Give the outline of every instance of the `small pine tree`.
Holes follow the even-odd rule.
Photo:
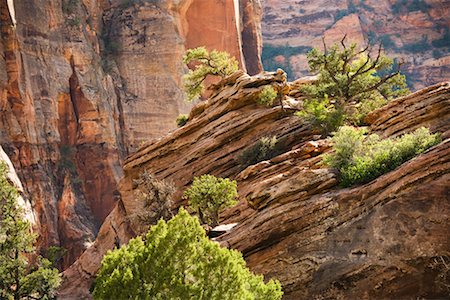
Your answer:
[[[190,216],[182,207],[178,214],[168,222],[160,220],[157,225],[151,227],[144,240],[140,237],[133,239],[126,245],[113,251],[109,251],[102,260],[102,264],[98,273],[93,294],[94,299],[206,299],[210,300],[255,299],[276,300],[282,297],[281,285],[278,281],[270,280],[266,285],[261,275],[255,275],[249,271],[240,252],[223,248],[219,244],[208,239],[197,218]]]
[[[238,63],[236,59],[225,52],[214,50],[208,52],[204,46],[187,50],[187,51],[183,58],[184,64],[197,63],[194,70],[190,70],[183,78],[184,84],[184,89],[187,95],[188,101],[192,101],[198,98],[204,90],[204,86],[203,82],[208,75],[219,76],[223,78],[233,73],[238,70]]]
[[[217,178],[212,175],[202,175],[202,176],[194,178],[192,186],[184,192],[184,197],[189,200],[190,207],[198,213],[200,220],[203,224],[207,224],[213,227],[219,225],[219,213],[222,209],[233,206],[237,203],[237,186],[236,181],[232,181],[227,178]]]
[[[7,168],[3,162],[0,165],[0,299],[14,299],[16,300],[25,298],[40,299],[54,299],[57,286],[58,287],[61,281],[58,270],[51,267],[52,263],[38,256],[32,264],[29,257],[34,251],[33,244],[36,238],[31,232],[30,224],[24,217],[23,212],[17,202],[19,195],[18,191],[9,183],[6,173]]]

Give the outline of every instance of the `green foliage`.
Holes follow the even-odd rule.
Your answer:
[[[392,40],[390,35],[388,34],[384,34],[379,37],[380,44],[381,43],[385,49],[396,49],[397,47],[394,41]]]
[[[345,116],[343,112],[336,109],[335,105],[331,105],[327,95],[322,99],[312,99],[305,102],[302,110],[296,113],[297,116],[317,130],[321,133],[325,135],[333,131],[344,123]]]
[[[330,166],[339,170],[341,178],[341,185],[348,186],[355,184],[366,183],[376,178],[381,175],[394,169],[406,161],[423,152],[432,146],[440,143],[440,136],[437,134],[430,134],[429,130],[422,127],[410,134],[406,134],[401,137],[381,140],[378,135],[372,134],[366,137],[364,135],[364,130],[344,126],[332,137],[334,153],[330,154],[325,157],[324,162]]]
[[[137,234],[142,234],[148,231],[150,225],[156,224],[159,219],[168,220],[173,216],[171,208],[173,203],[172,198],[175,188],[171,183],[163,180],[159,180],[153,175],[145,171],[140,174],[138,179],[134,180],[133,184],[137,187],[136,194],[137,199],[144,203],[144,209],[130,216],[130,219],[135,223],[137,230]]]
[[[50,246],[47,250],[46,258],[50,261],[53,267],[55,267],[59,266],[67,252],[67,249],[66,249],[62,247],[54,246]]]
[[[192,186],[184,192],[184,197],[189,200],[189,206],[198,213],[200,220],[203,224],[207,224],[214,227],[219,224],[219,212],[223,209],[237,204],[237,183],[227,178],[217,178],[212,175],[202,175],[202,176],[194,178]]]
[[[185,64],[196,63],[194,70],[190,70],[183,78],[184,84],[184,89],[187,95],[188,101],[192,101],[198,98],[204,90],[204,86],[203,82],[208,75],[219,76],[223,78],[233,73],[238,70],[238,63],[236,59],[225,52],[214,50],[208,52],[204,46],[192,49],[188,49],[182,60]]]
[[[265,285],[262,276],[252,274],[246,266],[241,254],[237,251],[220,247],[218,243],[209,240],[196,218],[189,215],[182,207],[178,214],[168,222],[160,220],[157,225],[151,227],[144,240],[140,237],[133,239],[126,245],[119,249],[107,253],[103,259],[96,281],[95,289],[93,293],[94,299],[204,299],[212,300],[251,299],[272,300],[281,299],[282,295],[281,286],[278,281],[271,280]]]
[[[255,164],[262,161],[270,159],[275,156],[280,152],[278,148],[278,141],[275,135],[271,137],[263,137],[257,141],[254,145],[247,149],[240,155],[238,159],[242,165],[247,166]]]
[[[50,299],[54,298],[56,289],[59,285],[61,281],[58,270],[51,268],[51,264],[48,260],[38,257],[34,263],[31,263],[29,257],[34,251],[33,244],[36,238],[31,232],[30,224],[24,217],[23,211],[18,205],[17,201],[19,194],[15,188],[9,183],[7,176],[7,169],[3,162],[0,166],[0,299],[21,299],[31,297],[35,299]]]
[[[393,60],[383,55],[380,50],[376,58],[372,59],[368,48],[358,51],[356,43],[348,47],[342,41],[344,48],[336,44],[322,52],[315,48],[308,53],[308,61],[311,72],[318,73],[318,79],[316,83],[302,86],[302,92],[306,96],[305,105],[305,111],[300,114],[304,121],[312,123],[328,133],[336,129],[346,121],[355,124],[359,124],[368,112],[384,104],[391,99],[410,92],[406,89],[405,76],[396,71],[392,72]],[[324,120],[328,120],[327,124],[318,126]],[[322,105],[316,110],[313,105]]]
[[[273,104],[273,102],[276,98],[277,97],[277,93],[275,89],[270,85],[266,85],[262,90],[259,95],[259,97],[256,102],[262,105],[266,105],[269,106]]]
[[[181,114],[177,117],[176,122],[177,126],[180,127],[184,126],[188,121],[188,115],[184,114]]]

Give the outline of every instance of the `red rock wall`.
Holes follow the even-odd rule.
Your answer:
[[[58,245],[69,249],[64,265],[72,263],[94,239],[100,226],[118,200],[117,184],[122,176],[122,158],[146,141],[158,138],[176,128],[175,120],[179,113],[188,111],[190,106],[185,103],[181,85],[181,76],[188,70],[181,63],[187,41],[181,32],[181,23],[189,23],[192,28],[217,26],[228,29],[217,45],[230,52],[241,53],[240,31],[233,13],[222,11],[225,7],[220,4],[211,7],[218,16],[225,16],[218,22],[210,24],[211,19],[199,20],[199,26],[194,19],[185,19],[182,10],[198,4],[187,1],[164,1],[157,4],[146,1],[105,1],[101,0],[59,1],[34,0],[30,1],[14,1],[15,18],[18,23],[14,26],[6,0],[0,0],[0,7],[0,133],[1,143],[15,166],[37,216],[36,228],[40,231],[40,246]],[[197,42],[215,46],[216,41],[209,43],[207,36]]]

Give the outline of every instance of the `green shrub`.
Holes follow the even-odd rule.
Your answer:
[[[343,124],[345,118],[345,114],[341,111],[337,110],[334,105],[330,104],[330,102],[327,95],[325,95],[324,99],[320,100],[315,99],[307,100],[304,103],[303,109],[295,114],[302,119],[302,121],[310,125],[314,128],[320,131],[321,134],[326,135],[334,131]]]
[[[278,145],[278,141],[275,135],[271,137],[263,137],[260,139],[252,146],[243,151],[241,155],[238,158],[240,163],[245,166],[249,166],[257,163],[262,161],[270,159],[275,156],[279,153]]]
[[[227,52],[214,50],[208,52],[205,47],[199,47],[187,50],[183,58],[183,62],[187,65],[191,63],[197,63],[194,68],[194,70],[190,70],[183,78],[184,89],[187,95],[187,100],[190,101],[196,100],[200,96],[204,89],[204,86],[203,82],[208,75],[219,76],[223,78],[233,73],[238,70],[238,62],[235,58],[230,56]]]
[[[259,97],[256,102],[262,105],[266,105],[269,106],[273,104],[273,102],[276,98],[277,97],[277,93],[274,88],[270,85],[266,85],[262,90],[259,95]]]
[[[188,115],[184,114],[181,114],[177,117],[176,122],[177,126],[180,127],[184,126],[188,121]]]
[[[372,134],[366,137],[364,135],[364,130],[344,126],[332,137],[334,153],[325,156],[324,162],[330,166],[340,171],[341,184],[344,186],[350,186],[356,184],[366,183],[385,173],[390,171],[434,145],[440,142],[440,138],[439,134],[430,134],[429,130],[423,127],[418,129],[412,133],[403,135],[402,137],[381,140],[378,135]]]
[[[207,224],[213,227],[219,225],[219,212],[223,209],[237,204],[237,183],[227,178],[217,178],[212,175],[203,175],[199,177],[195,177],[191,186],[191,187],[184,192],[184,198],[189,200],[189,206],[198,213],[200,220],[203,224]]]
[[[151,227],[145,238],[138,237],[130,240],[128,244],[105,255],[98,273],[93,294],[94,299],[208,299],[212,300],[231,299],[252,299],[277,300],[281,299],[283,293],[279,281],[271,280],[265,283],[263,276],[254,274],[248,269],[240,252],[221,247],[218,243],[210,240],[206,235],[197,218],[190,216],[182,207],[178,214],[168,222],[160,220],[157,225]]]

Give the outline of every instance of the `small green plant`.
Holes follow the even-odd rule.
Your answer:
[[[187,95],[187,100],[190,101],[196,100],[204,90],[204,85],[203,83],[207,76],[211,75],[214,76],[219,76],[223,78],[230,75],[238,70],[238,61],[233,57],[232,57],[226,52],[214,50],[208,52],[204,46],[187,50],[187,51],[183,58],[183,62],[186,64],[196,63],[194,70],[190,70],[187,74],[183,76],[184,89]]]
[[[275,89],[270,85],[266,85],[261,91],[257,100],[257,104],[258,103],[262,105],[266,105],[268,106],[272,105],[277,96],[277,93]]]
[[[184,198],[189,200],[189,205],[193,210],[197,212],[200,220],[203,224],[207,224],[213,227],[219,225],[219,211],[237,204],[237,183],[227,178],[218,178],[212,175],[203,175],[199,177],[195,177],[191,186],[191,187],[184,192]]]
[[[50,261],[53,267],[57,268],[61,263],[64,257],[67,253],[67,249],[57,246],[50,246],[47,250],[46,258]]]
[[[221,247],[218,243],[209,239],[197,218],[190,216],[182,207],[176,216],[167,222],[161,219],[157,225],[151,227],[145,238],[139,237],[130,240],[128,244],[105,255],[97,276],[93,293],[94,299],[206,299],[211,300],[234,299],[249,299],[280,300],[283,294],[280,283],[276,280],[270,280],[265,284],[263,276],[253,274],[247,267],[241,253],[237,251]]]
[[[79,2],[79,0],[62,0],[62,9],[63,13],[68,14],[72,14],[76,13],[76,10],[78,6]]]
[[[183,127],[188,121],[188,115],[184,114],[181,114],[177,117],[176,122],[177,126],[179,127]]]
[[[257,141],[254,145],[244,150],[238,159],[243,166],[249,166],[257,163],[262,161],[270,159],[275,156],[279,153],[278,144],[278,140],[276,136],[270,137],[263,137]]]
[[[372,134],[366,137],[364,130],[346,126],[342,126],[332,138],[334,153],[325,156],[324,162],[330,166],[340,171],[341,184],[344,186],[350,186],[356,184],[366,183],[385,173],[390,171],[434,145],[438,144],[441,140],[439,134],[430,134],[429,130],[423,127],[418,129],[412,133],[396,138],[386,139],[381,139],[377,134]]]

